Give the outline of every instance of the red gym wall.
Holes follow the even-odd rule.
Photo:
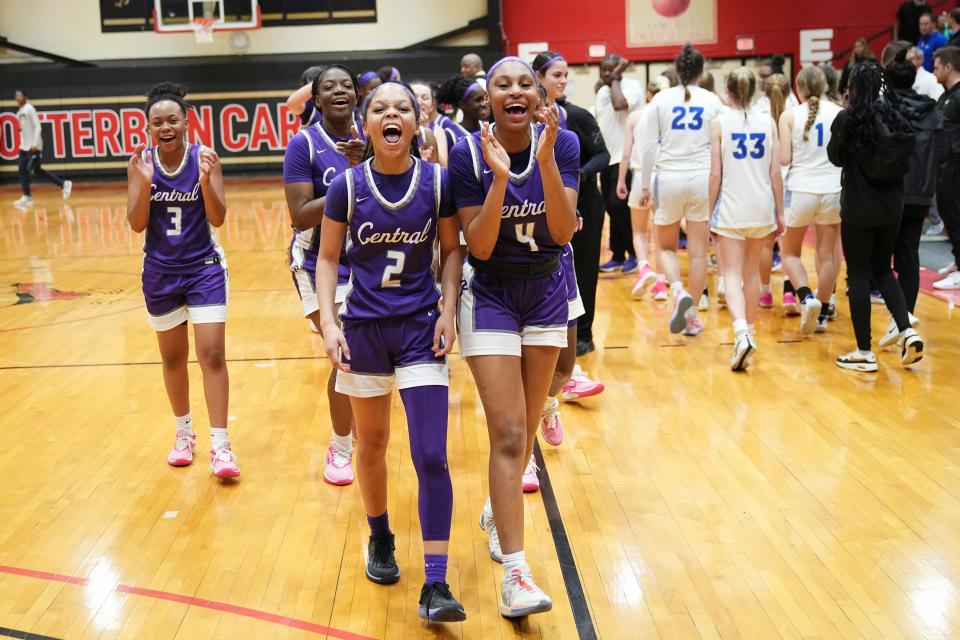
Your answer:
[[[806,29],[834,28],[834,35],[830,48],[836,54],[848,49],[857,37],[873,35],[894,24],[896,11],[903,0],[717,0],[717,44],[696,45],[708,57],[721,58],[765,56],[775,53],[788,54],[798,61],[800,52],[799,31]],[[600,60],[587,55],[590,44],[605,44],[607,53],[617,53],[635,61],[671,60],[678,50],[677,46],[638,49],[626,47],[626,0],[509,0],[503,3],[503,19],[508,54],[517,54],[519,42],[548,42],[550,48],[561,53],[572,63],[595,63]],[[737,52],[736,45],[737,36],[753,36],[756,48],[751,52]],[[956,5],[952,0],[928,0],[937,11],[948,10]],[[888,33],[870,43],[877,56],[890,38]],[[686,0],[675,0],[682,5]]]

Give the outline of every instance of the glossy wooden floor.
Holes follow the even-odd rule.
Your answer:
[[[78,186],[67,208],[49,187],[38,187],[34,212],[0,208],[0,272],[4,289],[0,312],[0,626],[60,638],[577,638],[577,631],[541,494],[526,496],[527,552],[539,582],[555,599],[554,611],[517,624],[503,620],[495,608],[500,570],[490,559],[476,521],[486,493],[487,438],[480,404],[464,361],[452,358],[450,458],[456,495],[449,582],[470,613],[467,623],[427,629],[415,614],[422,574],[414,476],[398,403],[390,452],[391,514],[404,578],[395,587],[377,587],[363,577],[362,560],[367,531],[356,486],[334,489],[321,481],[329,429],[322,383],[328,371],[318,339],[307,331],[286,265],[287,217],[278,183],[228,183],[229,215],[221,236],[231,268],[231,301],[228,340],[232,396],[230,428],[244,473],[239,483],[221,484],[202,461],[183,470],[164,464],[172,433],[154,336],[147,327],[139,285],[140,240],[125,224],[123,185]],[[583,406],[565,405],[566,442],[543,450],[597,638],[960,638],[960,344],[957,321],[946,304],[921,294],[918,311],[928,356],[912,370],[902,369],[894,353],[881,353],[881,372],[872,376],[838,370],[831,360],[854,344],[844,299],[830,333],[806,339],[774,309],[760,315],[758,366],[746,376],[729,372],[729,315],[713,308],[705,335],[693,340],[667,334],[665,306],[628,300],[628,278],[602,281],[595,353],[580,360],[586,371],[607,384],[606,393]],[[198,367],[191,364],[192,405],[203,449],[209,441]],[[875,314],[875,334],[886,326],[886,314]],[[18,196],[7,186],[0,194],[6,204]]]

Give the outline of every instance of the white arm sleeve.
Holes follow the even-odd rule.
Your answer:
[[[637,126],[642,127],[645,131],[643,138],[642,155],[641,188],[650,189],[653,169],[660,137],[658,107],[657,101],[653,101],[643,119]]]

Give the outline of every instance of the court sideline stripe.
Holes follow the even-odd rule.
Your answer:
[[[370,637],[290,617],[226,603],[174,593],[138,587],[130,585],[119,584],[114,588],[115,592],[174,602],[191,606],[213,610],[298,629],[342,640],[376,640]],[[87,587],[90,581],[85,578],[3,565],[0,566],[1,573]],[[25,637],[40,640],[44,640],[45,636],[30,635]]]
[[[598,638],[592,619],[584,590],[549,475],[538,440],[534,441],[534,452],[539,469],[540,493],[545,507],[552,538],[556,549],[563,579],[580,640],[594,640]]]
[[[0,627],[0,636],[9,637],[25,640],[61,640],[54,637],[16,630],[4,627]]]

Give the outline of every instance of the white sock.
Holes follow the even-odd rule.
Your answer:
[[[873,354],[871,351],[865,351],[861,350],[858,348],[856,352],[856,354],[860,357],[867,357]]]
[[[649,266],[649,262],[646,260],[642,260],[639,264],[639,268],[642,270],[644,267],[648,267]]]
[[[193,435],[191,411],[183,416],[175,416],[176,431],[180,434],[188,436]]]
[[[761,283],[760,286],[760,292],[763,293],[771,293],[771,286],[769,283],[765,285]]]
[[[556,396],[548,396],[545,403],[544,407],[544,411],[550,411],[555,409],[559,404],[558,400]]]
[[[502,563],[505,576],[510,574],[513,569],[518,569],[522,570],[526,567],[525,552],[521,550],[514,553],[502,555]]]
[[[683,282],[677,281],[671,283],[670,287],[671,291],[674,295],[680,295],[684,291],[682,283]]]
[[[211,430],[212,448],[217,451],[230,446],[228,435],[228,430],[226,427],[220,428],[212,427]]]
[[[342,453],[352,452],[352,434],[348,434],[345,436],[341,436],[335,433],[333,434],[333,439],[332,439],[335,445]]]
[[[733,328],[736,338],[743,334],[749,333],[749,330],[747,322],[745,319],[739,319],[733,321]]]

